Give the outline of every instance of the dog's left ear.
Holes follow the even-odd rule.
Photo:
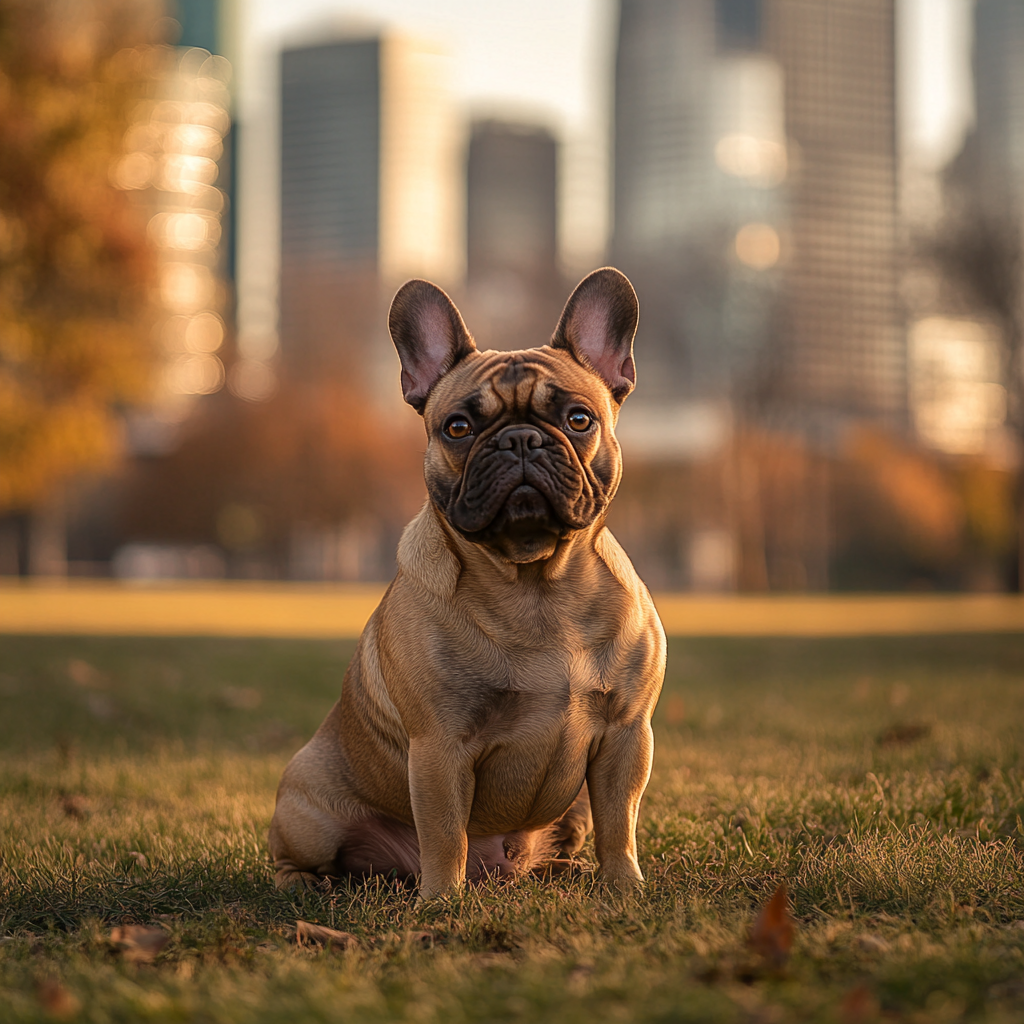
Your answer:
[[[403,285],[395,295],[390,308],[388,320],[389,330],[402,364],[401,381],[405,400],[422,415],[430,392],[439,379],[467,355],[476,350],[476,346],[456,306],[442,289],[425,280],[413,279]]]
[[[607,267],[595,271],[582,280],[568,300],[550,343],[552,347],[568,350],[578,362],[598,375],[607,385],[617,403],[621,404],[634,387],[636,378],[632,347],[638,321],[638,302],[634,289],[626,276],[614,268]]]

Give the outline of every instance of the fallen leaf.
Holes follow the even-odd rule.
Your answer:
[[[73,658],[68,661],[67,673],[72,682],[77,686],[88,689],[100,689],[106,687],[107,681],[103,673],[87,662],[82,659]]]
[[[77,1014],[81,1008],[81,1002],[58,981],[52,978],[46,978],[37,982],[36,989],[36,996],[41,1006],[50,1014],[59,1018],[68,1018]]]
[[[170,937],[164,929],[158,926],[127,925],[113,928],[109,937],[115,951],[126,960],[132,962],[150,962],[156,957],[168,942]]]
[[[341,951],[358,944],[358,938],[352,934],[300,920],[296,922],[295,943],[300,946],[311,945],[324,946],[333,951]]]
[[[865,952],[882,954],[889,951],[889,944],[884,940],[877,936],[870,934],[866,934],[859,936],[856,940],[856,944]]]
[[[90,809],[88,801],[80,795],[64,794],[61,798],[61,802],[62,808],[66,816],[80,820],[86,818],[90,813]]]
[[[219,696],[222,706],[235,710],[254,710],[261,705],[263,697],[261,690],[249,687],[226,687],[221,690]]]
[[[770,901],[761,909],[749,935],[748,944],[768,964],[776,970],[781,969],[788,959],[792,948],[795,931],[795,925],[788,908],[788,899],[786,883],[782,883],[776,890]]]
[[[876,740],[877,745],[883,747],[910,744],[929,736],[932,730],[930,725],[926,723],[918,723],[898,722],[891,726],[880,734]]]
[[[877,999],[867,986],[862,984],[856,987],[846,994],[840,1006],[840,1016],[844,1024],[860,1024],[877,1018],[880,1011],[880,1006]]]

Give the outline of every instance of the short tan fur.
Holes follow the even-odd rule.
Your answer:
[[[362,633],[336,704],[312,739],[293,757],[281,780],[269,839],[279,886],[316,885],[337,877],[377,873],[418,880],[421,897],[430,898],[488,874],[513,875],[557,864],[578,852],[592,826],[601,876],[626,887],[642,881],[636,850],[637,816],[654,754],[650,721],[664,675],[665,639],[651,596],[603,521],[621,475],[621,455],[614,434],[619,408],[634,384],[632,344],[637,318],[637,300],[625,276],[607,267],[585,278],[571,296],[550,344],[517,352],[479,352],[448,295],[425,281],[408,282],[394,299],[389,322],[402,362],[404,396],[423,416],[428,438],[424,469],[429,499],[401,537],[396,577]]]

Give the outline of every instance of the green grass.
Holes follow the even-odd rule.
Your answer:
[[[273,890],[265,842],[277,779],[290,753],[312,732],[336,696],[352,644],[290,641],[0,638],[0,1021],[50,1020],[61,1015],[93,1021],[532,1021],[796,1021],[1021,1022],[1024,1007],[1024,636],[877,640],[686,640],[670,644],[669,678],[656,718],[656,767],[642,815],[640,847],[648,888],[635,900],[604,891],[586,870],[570,877],[485,886],[418,910],[410,893],[373,883],[300,898]],[[744,942],[754,915],[783,879],[789,884],[797,930],[792,957],[782,973],[767,972]],[[162,923],[172,939],[153,963],[128,964],[111,952],[109,928],[120,923]],[[300,917],[353,932],[361,944],[341,954],[296,948],[288,931]],[[434,936],[427,948],[410,933],[425,929]]]

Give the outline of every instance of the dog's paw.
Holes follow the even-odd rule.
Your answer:
[[[279,889],[289,891],[313,891],[326,893],[331,890],[331,883],[329,879],[316,873],[304,871],[289,867],[278,870],[274,879],[275,886]]]
[[[636,894],[645,888],[646,884],[642,874],[637,871],[630,870],[624,871],[610,871],[603,868],[598,875],[598,882],[605,888],[623,894]]]

